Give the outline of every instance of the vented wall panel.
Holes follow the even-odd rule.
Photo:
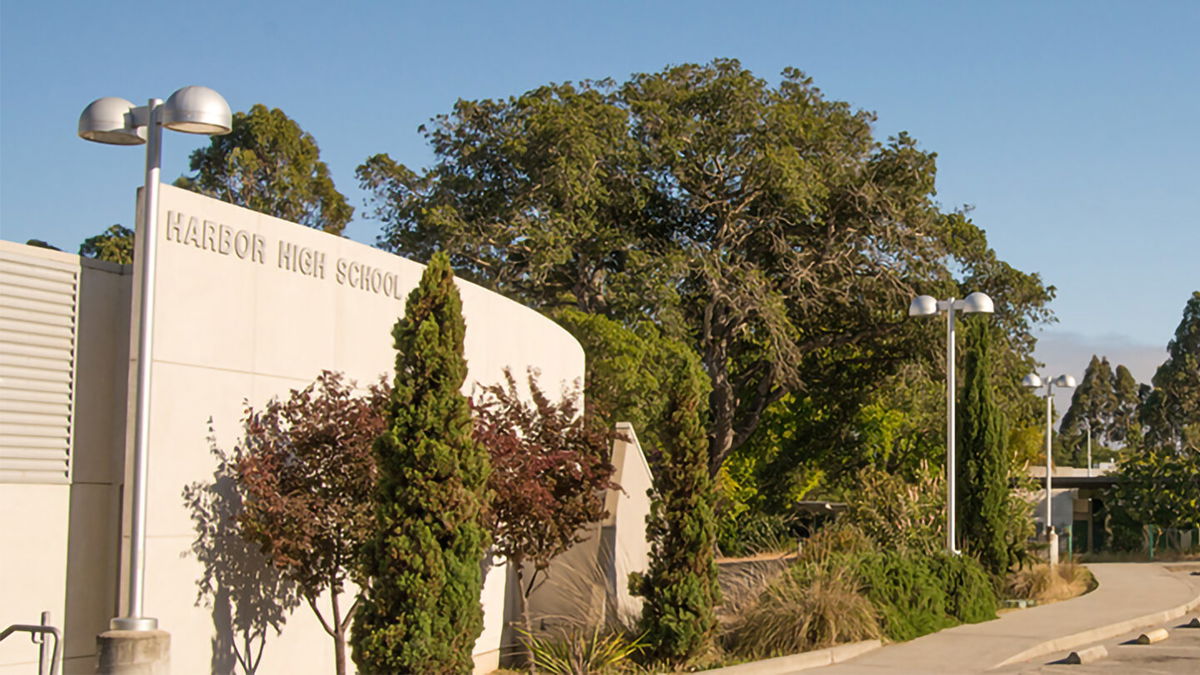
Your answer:
[[[67,483],[70,475],[70,453],[73,416],[73,392],[79,267],[63,263],[0,251],[0,482],[49,483]]]

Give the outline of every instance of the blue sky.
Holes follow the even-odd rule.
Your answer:
[[[774,81],[786,65],[805,70],[829,96],[877,112],[880,139],[905,129],[939,156],[939,199],[947,209],[968,205],[1002,258],[1058,287],[1057,324],[1048,328],[1038,353],[1052,370],[1081,374],[1092,352],[1107,353],[1148,381],[1192,291],[1200,287],[1200,1],[1100,2],[588,2],[206,2],[203,14],[182,3],[160,2],[138,7],[108,3],[4,0],[0,6],[0,237],[19,242],[38,237],[73,252],[82,240],[114,223],[131,224],[134,192],[142,180],[143,150],[86,143],[74,135],[79,112],[94,98],[117,95],[142,104],[190,83],[219,90],[237,111],[259,102],[282,109],[315,137],[339,187],[359,210],[348,235],[373,243],[379,226],[369,220],[353,175],[356,166],[377,151],[416,167],[433,159],[416,127],[462,98],[505,97],[551,81],[625,77],[674,64],[734,56],[758,75]],[[164,137],[163,178],[170,181],[187,170],[187,155],[206,139],[169,132]]]

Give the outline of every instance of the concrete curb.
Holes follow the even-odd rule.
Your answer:
[[[1073,649],[1077,647],[1119,636],[1147,626],[1166,622],[1179,617],[1200,606],[1200,594],[1188,601],[1173,608],[1148,614],[1135,618],[1087,630],[1041,643],[1010,657],[987,669],[992,670],[1049,654]]]
[[[727,675],[780,675],[808,669],[821,667],[843,662],[879,648],[883,645],[880,640],[870,640],[787,656],[768,659],[722,668],[702,671],[701,673]]]

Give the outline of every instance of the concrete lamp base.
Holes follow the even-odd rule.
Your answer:
[[[111,630],[97,635],[98,661],[95,675],[170,675],[170,634],[165,631],[155,630],[145,631]]]

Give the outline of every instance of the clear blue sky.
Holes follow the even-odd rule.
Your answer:
[[[174,1],[135,6],[110,3],[0,0],[0,238],[17,241],[39,238],[73,252],[84,238],[114,223],[132,224],[134,191],[140,185],[144,150],[86,143],[75,136],[78,113],[100,96],[121,96],[140,104],[191,83],[219,90],[237,111],[259,102],[282,109],[315,137],[339,187],[359,210],[349,236],[373,243],[379,226],[368,219],[352,172],[369,155],[383,151],[412,166],[428,164],[432,157],[416,127],[462,98],[505,97],[551,81],[625,77],[673,64],[733,56],[760,76],[774,81],[783,67],[796,66],[810,74],[828,96],[877,112],[879,138],[905,130],[939,155],[939,199],[948,209],[967,204],[1002,258],[1058,287],[1057,324],[1048,328],[1039,353],[1050,369],[1080,374],[1092,352],[1107,353],[1149,379],[1191,293],[1200,282],[1200,1],[954,2],[879,1],[735,2],[205,2],[203,14]],[[207,142],[203,137],[166,133],[162,175],[167,182],[186,171],[189,152]]]

